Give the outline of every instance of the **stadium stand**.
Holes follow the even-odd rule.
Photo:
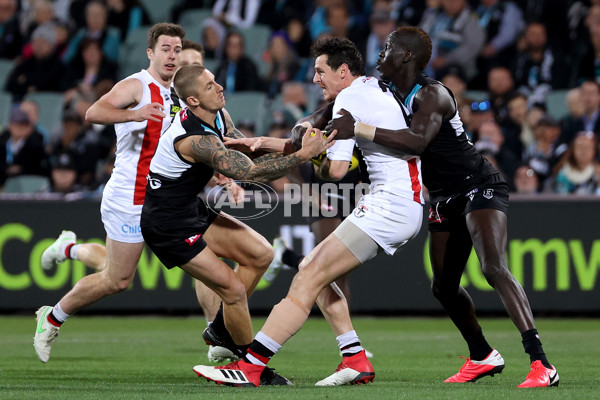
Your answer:
[[[41,192],[47,190],[50,186],[50,181],[48,177],[35,175],[22,175],[13,177],[7,179],[5,184],[3,188],[3,193],[32,193]]]

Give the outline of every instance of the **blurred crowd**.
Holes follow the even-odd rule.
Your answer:
[[[547,193],[600,195],[600,0],[211,0],[162,1],[166,14],[157,19],[153,9],[158,3],[152,0],[0,0],[0,61],[8,60],[10,69],[1,88],[10,95],[10,113],[0,135],[0,186],[18,175],[38,175],[48,177],[47,191],[61,193],[80,192],[99,196],[113,166],[115,138],[113,127],[89,125],[84,118],[87,108],[122,78],[123,47],[131,33],[161,21],[179,22],[191,10],[206,10],[206,18],[197,22],[197,37],[186,37],[203,45],[205,63],[224,87],[227,100],[242,92],[263,93],[265,101],[261,127],[254,120],[232,117],[244,135],[288,136],[296,120],[311,113],[321,100],[321,89],[311,83],[314,72],[309,46],[323,36],[346,37],[355,42],[365,58],[366,73],[377,77],[377,59],[388,34],[398,26],[413,25],[423,28],[432,37],[433,55],[425,72],[448,86],[454,92],[465,128],[476,147],[504,173],[513,192],[526,194]],[[27,96],[37,92],[60,92],[63,108],[55,126],[43,126],[39,123],[40,105]],[[258,54],[248,53],[247,32],[259,26],[268,32]],[[553,93],[564,93],[564,112],[559,117],[549,112],[548,102]],[[272,184],[276,190],[281,190],[286,178]],[[134,55],[145,61],[145,53]]]

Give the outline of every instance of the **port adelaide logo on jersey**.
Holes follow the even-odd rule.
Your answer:
[[[262,183],[256,182],[236,181],[237,184],[243,188],[243,196],[236,196],[224,187],[220,186],[216,186],[209,191],[206,197],[206,202],[209,208],[215,212],[222,211],[235,217],[240,220],[245,220],[256,219],[267,215],[274,211],[279,202],[279,198],[275,190],[268,185]]]

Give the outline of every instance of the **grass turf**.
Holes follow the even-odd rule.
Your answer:
[[[520,336],[508,318],[480,319],[488,341],[501,352],[506,362],[504,373],[467,384],[444,384],[443,380],[458,371],[464,361],[456,356],[466,355],[466,346],[449,320],[444,318],[355,318],[354,323],[363,343],[375,356],[372,360],[376,373],[375,381],[369,385],[326,388],[316,388],[313,383],[331,373],[341,360],[332,332],[323,318],[311,318],[300,332],[287,343],[269,365],[294,382],[294,387],[235,388],[220,386],[197,377],[191,368],[196,364],[207,364],[206,349],[200,336],[204,323],[202,317],[76,317],[66,322],[53,348],[50,361],[44,365],[36,358],[32,345],[35,322],[33,316],[0,316],[0,399],[197,399],[201,398],[220,399],[241,398],[245,400],[274,398],[297,399],[478,399],[600,399],[600,321],[591,319],[537,319],[537,325],[550,360],[557,367],[561,380],[558,388],[530,389],[516,389],[529,370],[529,361],[521,346]],[[257,318],[254,326],[257,331],[265,320]]]

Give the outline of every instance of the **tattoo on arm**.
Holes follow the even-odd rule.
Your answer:
[[[224,110],[223,114],[225,118],[226,131],[225,136],[227,136],[235,139],[244,138],[246,137],[235,127],[235,125],[231,117],[228,112]]]
[[[254,163],[257,164],[267,161],[283,157],[286,156],[282,153],[268,153],[253,159]]]
[[[235,139],[238,139],[245,138],[245,137],[238,129],[234,127],[232,130],[228,130],[225,134],[225,136]]]
[[[197,162],[205,163],[223,175],[239,180],[252,180],[262,182],[268,182],[281,177],[285,175],[289,169],[302,163],[302,161],[297,155],[293,154],[286,156],[271,154],[261,157],[257,162],[253,162],[247,156],[240,152],[233,150],[227,149],[219,139],[213,136],[207,136],[203,135],[193,137],[191,144],[191,152],[190,156]]]

